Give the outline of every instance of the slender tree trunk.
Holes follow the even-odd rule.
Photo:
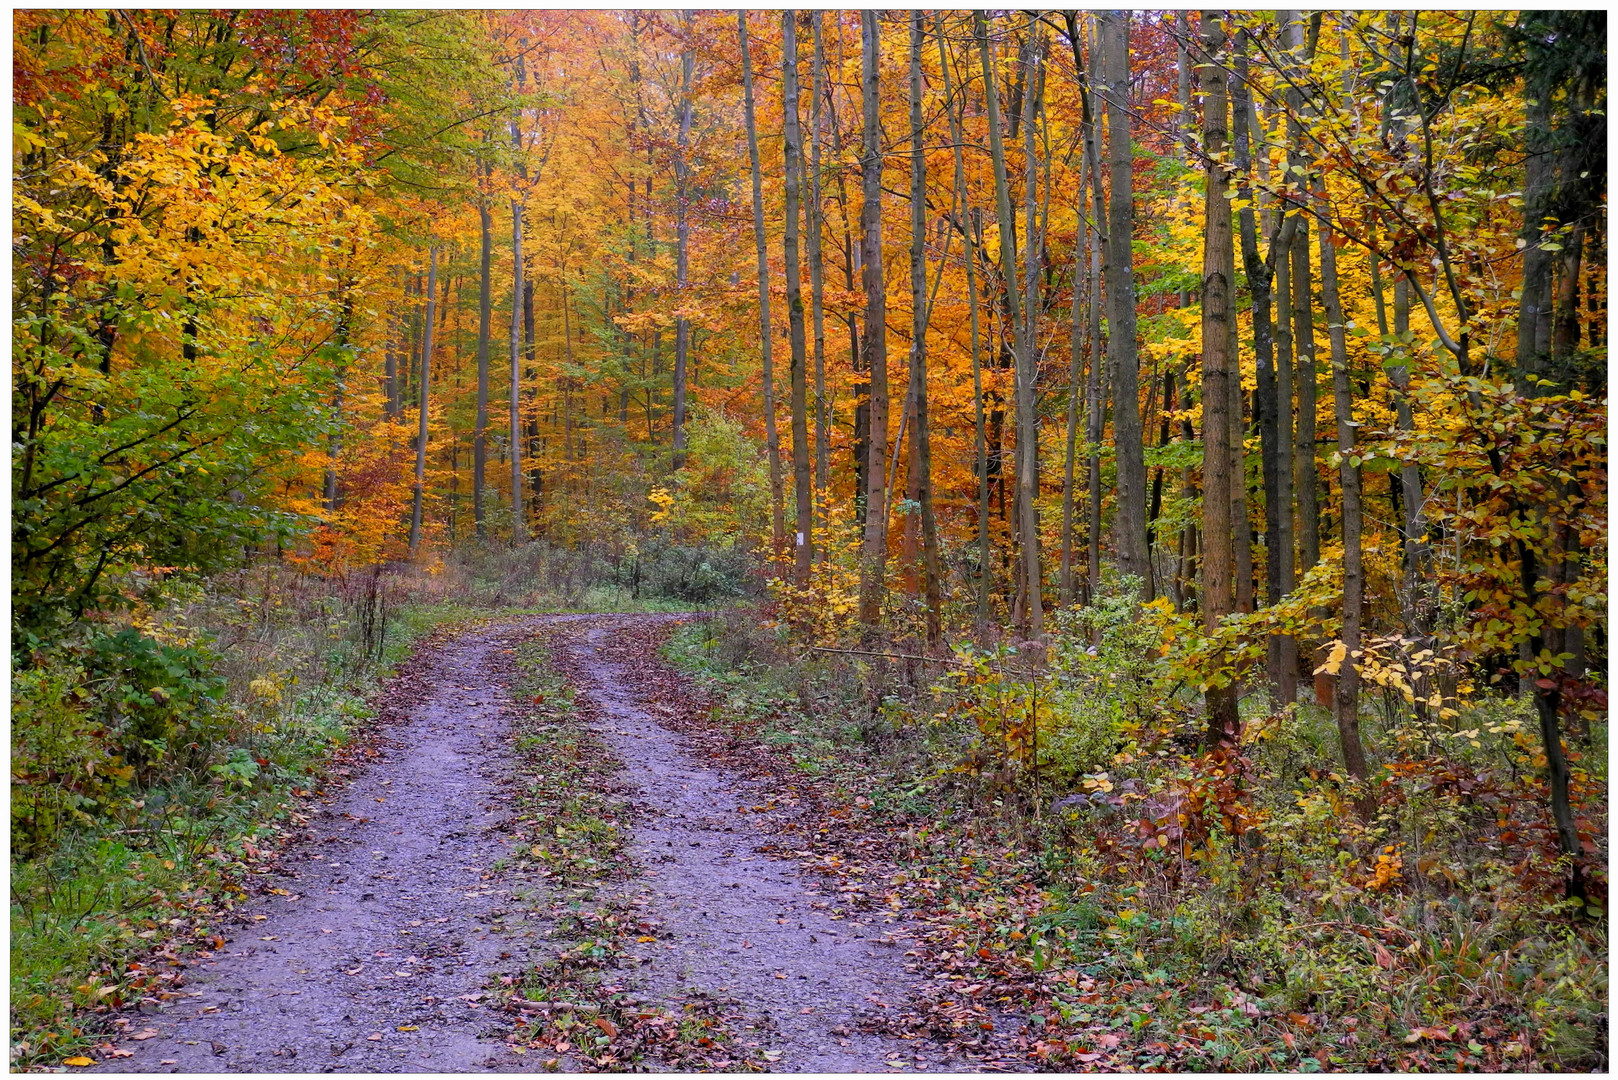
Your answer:
[[[1038,215],[1038,156],[1036,144],[1036,124],[1043,105],[1045,54],[1044,25],[1030,19],[1031,37],[1026,49],[1027,71],[1023,103],[1024,169],[1024,279],[1020,294],[1023,302],[1022,339],[1018,354],[1018,483],[1021,529],[1023,536],[1023,571],[1029,589],[1030,627],[1043,621],[1043,577],[1038,506],[1040,487],[1039,418],[1037,408],[1038,325],[1042,308],[1041,272],[1043,251],[1043,236]]]
[[[1231,512],[1233,535],[1235,602],[1237,612],[1249,613],[1254,610],[1255,592],[1252,551],[1252,528],[1248,512],[1245,443],[1247,428],[1245,417],[1245,395],[1240,371],[1236,321],[1233,297],[1229,351],[1230,374],[1229,393],[1230,448],[1232,457]],[[1227,271],[1234,291],[1235,265],[1233,255],[1227,262]]]
[[[1102,504],[1100,447],[1104,436],[1107,398],[1110,391],[1110,383],[1105,376],[1105,359],[1107,347],[1102,330],[1102,305],[1104,236],[1092,228],[1088,242],[1090,256],[1089,277],[1089,341],[1090,363],[1086,392],[1087,408],[1086,442],[1089,449],[1087,464],[1087,499],[1088,503],[1087,556],[1084,602],[1093,603],[1099,592],[1101,579],[1100,563]]]
[[[1151,576],[1148,561],[1145,514],[1146,478],[1138,386],[1139,361],[1136,334],[1136,289],[1133,274],[1133,151],[1127,98],[1129,84],[1128,11],[1111,11],[1100,15],[1098,48],[1103,55],[1110,182],[1107,273],[1109,348],[1118,479],[1115,525],[1120,569],[1140,580],[1144,599],[1149,597]]]
[[[811,469],[808,418],[805,324],[800,276],[799,243],[800,192],[802,165],[802,139],[799,120],[798,62],[796,34],[796,12],[788,10],[783,13],[783,64],[782,75],[784,122],[785,184],[785,227],[784,248],[790,344],[791,423],[796,514],[795,574],[798,587],[808,586],[813,560]]]
[[[1276,271],[1284,271],[1297,218],[1288,218],[1269,239],[1267,256],[1260,256],[1251,182],[1251,121],[1253,115],[1247,81],[1246,31],[1238,35],[1234,74],[1231,80],[1236,147],[1235,161],[1240,181],[1239,199],[1246,204],[1239,214],[1244,265],[1252,302],[1252,322],[1257,371],[1255,406],[1260,432],[1266,531],[1266,601],[1273,606],[1290,590],[1291,545],[1290,492],[1290,379],[1282,376],[1272,312]],[[1267,674],[1282,705],[1295,695],[1296,667],[1295,646],[1290,639],[1277,634],[1267,641]],[[1290,348],[1290,333],[1283,324],[1288,352]],[[1283,322],[1291,309],[1283,307]],[[1283,291],[1288,278],[1280,278]]]
[[[830,424],[825,377],[824,282],[822,248],[823,221],[821,147],[823,138],[821,109],[825,78],[825,64],[822,31],[822,11],[811,11],[813,39],[809,190],[806,216],[808,257],[811,286],[815,399],[815,487],[817,492],[824,492],[829,484]]]
[[[1037,481],[1037,447],[1030,443],[1035,429],[1033,413],[1033,358],[1023,326],[1022,305],[1019,293],[1014,219],[1011,205],[1000,121],[997,79],[989,45],[986,21],[981,12],[974,12],[974,25],[984,80],[991,155],[995,180],[1001,252],[1001,269],[1005,287],[1006,308],[1015,355],[1017,385],[1019,522],[1023,536],[1022,570],[1028,603],[1023,612],[1024,628],[1031,639],[1042,634],[1039,555],[1036,530],[1032,520],[1034,486]]]
[[[689,150],[692,121],[692,104],[691,95],[695,58],[691,12],[681,11],[681,25],[684,37],[682,48],[679,123],[675,159],[676,195],[676,303],[683,308],[689,273],[689,230],[688,211],[690,180]],[[672,394],[672,467],[677,470],[684,466],[686,441],[686,385],[690,332],[689,320],[682,314],[676,317],[676,336]]]
[[[1283,597],[1292,592],[1297,582],[1295,530],[1293,516],[1295,449],[1293,407],[1294,358],[1291,286],[1291,253],[1297,218],[1283,211],[1291,228],[1272,239],[1270,257],[1274,264],[1276,312],[1277,494],[1277,546],[1270,556],[1277,569],[1280,593]],[[1284,707],[1296,701],[1299,663],[1296,638],[1282,634],[1276,644],[1275,683],[1279,703]]]
[[[1319,562],[1319,504],[1316,465],[1316,426],[1317,380],[1313,326],[1312,287],[1308,237],[1309,223],[1299,219],[1293,241],[1291,275],[1298,414],[1295,441],[1294,484],[1297,497],[1301,571],[1306,572]]]
[[[1231,326],[1233,317],[1231,266],[1233,262],[1232,228],[1225,170],[1217,160],[1228,148],[1228,111],[1224,76],[1215,59],[1226,39],[1218,14],[1204,11],[1201,17],[1201,41],[1205,55],[1199,57],[1199,76],[1204,96],[1203,143],[1211,161],[1206,168],[1205,237],[1202,282],[1202,354],[1204,462],[1202,610],[1207,631],[1216,632],[1222,617],[1234,609],[1232,530],[1230,489],[1232,484],[1229,413],[1236,398],[1232,388]],[[1209,751],[1236,743],[1239,723],[1234,683],[1210,688],[1206,694],[1207,723],[1206,740]]]
[[[332,407],[334,427],[328,441],[328,463],[324,479],[324,498],[325,510],[328,515],[335,515],[340,505],[338,467],[343,426],[343,413],[350,355],[349,348],[354,306],[350,282],[345,278],[339,279],[339,314],[334,330],[334,342],[340,353],[333,375]],[[110,339],[106,345],[110,349]]]
[[[1356,445],[1351,381],[1349,376],[1345,320],[1340,300],[1333,233],[1324,224],[1318,232],[1322,299],[1327,320],[1331,354],[1342,510],[1344,588],[1342,642],[1347,652],[1337,674],[1333,705],[1345,766],[1352,778],[1363,781],[1368,774],[1359,727],[1359,683],[1358,670],[1365,589],[1362,540],[1361,472],[1355,459]],[[1330,214],[1322,186],[1316,201],[1321,215]],[[1362,799],[1362,812],[1375,806],[1373,798]]]
[[[980,632],[988,625],[992,584],[990,530],[989,479],[980,340],[979,300],[976,275],[977,247],[965,176],[962,132],[965,103],[964,96],[958,106],[951,106],[948,111],[953,158],[955,195],[960,214],[968,295],[973,386],[975,473],[978,480],[977,516],[978,583],[976,621]],[[955,102],[952,67],[944,34],[943,15],[934,17],[946,100]]]
[[[909,66],[909,97],[911,137],[911,237],[910,263],[912,302],[912,348],[910,360],[910,391],[915,429],[912,441],[912,474],[921,520],[927,645],[930,650],[939,647],[942,630],[940,575],[937,528],[932,503],[931,454],[927,388],[926,343],[928,312],[925,296],[925,180],[925,162],[922,119],[921,51],[924,37],[923,13],[918,11],[911,14]]]
[[[1075,484],[1077,441],[1080,418],[1079,403],[1082,397],[1083,357],[1082,281],[1084,257],[1083,234],[1081,230],[1074,247],[1073,283],[1070,316],[1070,365],[1063,484],[1061,548],[1059,577],[1060,603],[1064,607],[1073,604],[1074,594],[1073,575]],[[1081,159],[1077,202],[1082,211],[1088,180],[1087,161]]]
[[[1555,180],[1555,153],[1550,144],[1552,135],[1551,104],[1545,93],[1526,95],[1526,156],[1524,161],[1523,226],[1520,235],[1524,244],[1516,356],[1517,369],[1524,374],[1543,375],[1552,347],[1552,274],[1554,255],[1542,246],[1545,239],[1543,225]]]
[[[779,441],[776,427],[768,262],[764,215],[761,168],[756,125],[747,29],[747,12],[738,12],[738,19],[744,95],[744,120],[748,144],[753,196],[753,227],[756,251],[760,313],[761,361],[766,448],[772,510],[772,550],[776,559],[781,559],[784,549],[784,491]]]
[[[487,456],[487,434],[489,419],[489,391],[492,309],[492,214],[490,205],[480,196],[478,206],[480,229],[480,253],[479,314],[477,348],[477,392],[473,448],[473,506],[476,536],[481,540],[486,536],[486,518],[485,495]],[[489,167],[485,164],[484,173],[487,178]]]
[[[1300,218],[1293,237],[1290,278],[1297,405],[1297,423],[1294,444],[1294,483],[1298,515],[1297,537],[1301,555],[1300,573],[1305,573],[1319,562],[1319,507],[1316,465],[1316,420],[1317,390],[1308,222]],[[1289,147],[1289,187],[1294,187],[1300,203],[1308,197],[1309,183],[1305,175],[1308,163],[1301,149],[1305,140],[1300,119],[1305,108],[1301,93],[1295,84],[1287,89],[1287,128]],[[1281,11],[1276,14],[1282,25],[1282,43],[1300,68],[1310,57],[1297,11]]]
[[[521,462],[521,447],[520,372],[523,299],[525,288],[522,248],[523,206],[519,200],[513,199],[511,203],[514,277],[509,346],[509,370],[508,427],[513,523],[513,544],[520,544],[526,540]],[[513,140],[518,139],[515,119],[512,124]]]
[[[429,424],[429,393],[437,270],[438,249],[435,245],[429,251],[429,266],[418,394],[418,424],[409,547],[412,560],[419,555],[423,518],[424,486]]]
[[[540,513],[542,482],[539,455],[539,436],[540,424],[538,394],[535,303],[534,290],[530,287],[524,292],[524,340],[523,345],[525,361],[524,375],[529,414],[526,421],[526,429],[528,464],[527,481],[533,497],[529,513],[537,519]],[[571,346],[571,331],[567,324],[568,303],[565,264],[561,273],[563,288],[564,339],[569,349],[568,367],[572,369]],[[533,276],[525,272],[525,278]]]
[[[863,275],[866,297],[866,325],[862,350],[869,379],[869,442],[865,467],[866,476],[865,533],[858,618],[869,634],[875,631],[880,621],[887,553],[886,463],[887,459],[888,385],[881,217],[882,163],[879,101],[880,29],[876,11],[861,11],[863,124],[861,166],[863,193],[862,213]]]

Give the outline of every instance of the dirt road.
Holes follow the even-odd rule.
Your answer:
[[[382,733],[380,756],[310,823],[311,838],[286,854],[281,895],[248,906],[226,947],[190,969],[189,994],[159,1015],[132,1018],[120,1047],[134,1056],[103,1061],[100,1071],[253,1072],[439,1072],[532,1069],[538,1062],[515,1056],[501,1039],[510,1021],[490,1007],[499,976],[516,974],[548,949],[546,884],[506,858],[517,839],[506,785],[512,776],[512,647],[541,628],[561,628],[558,647],[571,651],[578,692],[593,697],[595,732],[625,761],[641,815],[630,850],[641,871],[610,887],[658,916],[667,933],[637,946],[623,977],[648,1003],[697,991],[734,1002],[770,1032],[770,1068],[791,1071],[893,1071],[902,1053],[906,1068],[954,1065],[905,1042],[859,1033],[859,1014],[905,996],[896,927],[834,914],[796,865],[755,853],[766,839],[743,808],[767,796],[735,774],[695,756],[681,736],[659,724],[634,682],[632,668],[603,655],[600,646],[641,616],[547,616],[469,631],[435,648],[401,690],[408,705]]]

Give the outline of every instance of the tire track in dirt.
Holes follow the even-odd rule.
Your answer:
[[[623,902],[654,912],[668,935],[631,946],[626,959],[638,965],[633,976],[640,993],[673,1001],[694,991],[735,1000],[772,1029],[776,1070],[812,1072],[892,1072],[897,1065],[959,1069],[962,1064],[941,1056],[937,1047],[862,1032],[860,1019],[884,1005],[904,1002],[912,990],[904,976],[900,928],[873,915],[837,915],[795,863],[760,853],[772,840],[745,811],[771,798],[767,788],[697,756],[688,740],[657,721],[658,705],[648,701],[631,668],[602,648],[620,641],[628,620],[582,625],[555,640],[578,691],[594,700],[592,728],[626,762],[644,814],[628,850],[645,872],[618,887]]]
[[[579,692],[593,700],[590,725],[626,764],[641,815],[628,851],[644,872],[600,887],[599,893],[655,913],[666,933],[630,948],[623,973],[645,1000],[730,999],[767,1028],[773,1069],[809,1072],[891,1072],[898,1068],[970,1069],[930,1044],[863,1032],[862,1018],[909,998],[900,925],[877,914],[838,914],[794,861],[763,855],[772,838],[743,811],[770,799],[768,788],[700,755],[691,741],[663,724],[631,666],[601,650],[633,629],[671,616],[539,616],[473,628],[423,651],[383,695],[376,758],[309,820],[304,838],[283,853],[276,885],[287,893],[244,904],[226,948],[190,959],[185,992],[157,1015],[130,1015],[116,1044],[129,1057],[99,1057],[99,1072],[422,1072],[521,1071],[535,1064],[505,1048],[510,1018],[494,1008],[496,979],[548,953],[554,895],[541,876],[506,858],[519,838],[508,786],[518,775],[513,747],[513,649],[542,629],[557,628],[556,647]]]
[[[511,776],[508,648],[530,622],[473,628],[422,653],[383,695],[377,759],[310,821],[307,840],[283,853],[279,886],[289,894],[248,903],[226,948],[191,965],[188,997],[176,1000],[161,1015],[130,1018],[125,1035],[154,1034],[120,1044],[132,1057],[103,1059],[101,1072],[443,1072],[522,1067],[482,1035],[499,1025],[482,996],[493,972],[525,952],[538,927],[522,922],[518,900],[535,884],[516,871],[497,872],[496,863],[511,850],[510,812],[502,786]]]

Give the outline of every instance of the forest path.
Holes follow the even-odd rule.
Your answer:
[[[647,640],[626,637],[624,620],[615,619],[560,636],[554,645],[578,692],[594,700],[592,728],[626,764],[642,819],[627,850],[643,872],[617,887],[624,903],[655,912],[669,939],[635,943],[628,954],[639,966],[630,981],[652,1000],[673,1001],[692,991],[737,1002],[749,1019],[762,1020],[774,1053],[773,1071],[866,1072],[956,1064],[942,1061],[936,1048],[861,1032],[861,1018],[906,998],[902,939],[880,913],[845,915],[795,861],[760,854],[772,837],[757,823],[774,792],[699,754],[690,741],[657,720],[679,706],[661,702],[636,672],[639,664],[656,663]]]
[[[756,784],[697,756],[686,739],[658,722],[649,688],[637,685],[635,668],[602,647],[663,616],[538,616],[472,628],[423,652],[388,690],[372,763],[319,811],[281,861],[283,895],[269,895],[242,907],[227,947],[189,963],[187,992],[159,1015],[130,1017],[118,1046],[133,1056],[102,1058],[97,1072],[446,1072],[532,1069],[539,1062],[510,1053],[501,1040],[511,1020],[493,1009],[492,983],[542,958],[551,922],[542,877],[505,858],[518,840],[509,786],[516,777],[510,687],[518,678],[511,650],[538,632],[560,629],[551,646],[571,670],[577,692],[593,700],[590,725],[625,763],[639,821],[627,849],[641,870],[601,889],[656,913],[664,937],[632,947],[621,978],[650,1004],[695,994],[733,1002],[768,1038],[770,1069],[818,1072],[893,1071],[897,1068],[958,1067],[929,1046],[860,1032],[858,1016],[904,998],[902,944],[876,916],[839,915],[795,863],[757,854],[768,838],[745,810],[770,796]]]

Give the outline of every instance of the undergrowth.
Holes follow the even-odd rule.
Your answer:
[[[1378,749],[1374,818],[1358,819],[1353,789],[1338,772],[1330,712],[1305,703],[1278,712],[1257,694],[1243,701],[1245,736],[1234,754],[1202,755],[1195,698],[1158,680],[1146,629],[1104,599],[1085,615],[1063,615],[1054,647],[1041,659],[966,648],[930,661],[854,655],[793,649],[784,631],[741,618],[688,625],[673,636],[666,654],[718,697],[715,722],[779,751],[823,793],[823,814],[887,839],[883,904],[902,904],[925,928],[913,966],[936,980],[888,1030],[958,1040],[995,1025],[989,1001],[1015,1010],[1020,1030],[996,1030],[997,1050],[1052,1069],[1155,1068],[1228,1071],[1602,1069],[1607,1062],[1605,877],[1596,876],[1587,908],[1564,901],[1528,711],[1512,697],[1488,697],[1441,730],[1393,710],[1363,718],[1369,742]],[[1593,844],[1605,835],[1604,730],[1576,749],[1581,819]]]

